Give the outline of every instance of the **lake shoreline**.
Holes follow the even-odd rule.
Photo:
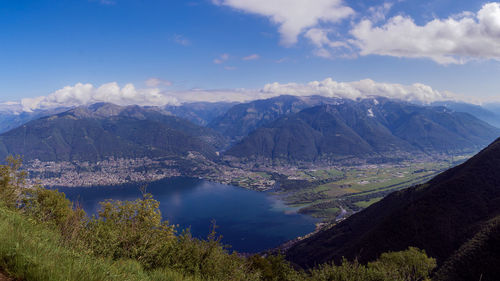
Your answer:
[[[318,220],[307,215],[299,214],[271,193],[251,190],[235,186],[227,185],[206,181],[202,179],[185,177],[177,177],[147,184],[146,192],[153,194],[154,198],[160,202],[160,209],[164,217],[170,224],[179,225],[179,230],[190,229],[194,237],[202,239],[208,235],[211,221],[215,220],[218,227],[218,232],[222,237],[222,243],[230,245],[234,251],[249,253],[259,253],[276,247],[286,242],[315,231]],[[134,200],[141,197],[140,184],[129,183],[121,186],[71,187],[51,187],[65,193],[68,198],[73,201],[78,201],[89,215],[96,214],[98,207],[98,203],[107,199],[126,200]]]

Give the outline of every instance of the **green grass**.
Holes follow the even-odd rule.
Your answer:
[[[340,209],[335,207],[333,208],[324,209],[324,213],[325,212],[329,214],[336,215],[340,212]]]
[[[330,208],[324,209],[318,208],[310,210],[307,214],[313,217],[318,218],[331,217],[335,217],[339,214],[340,210],[339,208],[333,207],[335,208]]]
[[[293,176],[308,180],[326,180],[329,182],[293,191],[286,195],[286,200],[290,205],[307,207],[320,203],[335,200],[342,198],[349,198],[349,202],[354,203],[356,211],[360,208],[365,208],[377,201],[381,199],[381,193],[385,194],[428,181],[438,173],[448,168],[450,164],[445,161],[435,161],[437,162],[402,163],[398,165],[374,165],[363,167],[356,167],[346,168],[342,170],[332,169],[303,170],[298,172]],[[314,216],[328,220],[337,217],[336,212],[327,211],[319,207],[316,211]]]
[[[366,208],[375,203],[381,200],[383,198],[381,197],[376,197],[378,198],[373,198],[369,200],[365,201],[361,201],[354,203],[357,206],[361,208]]]
[[[326,264],[316,270],[311,271],[309,275],[292,269],[279,257],[271,257],[267,260],[259,256],[252,256],[250,264],[262,269],[260,276],[241,276],[236,279],[232,275],[222,279],[206,277],[198,278],[186,277],[174,271],[166,269],[151,271],[145,271],[137,261],[131,260],[122,260],[112,261],[108,259],[98,258],[85,252],[72,250],[62,245],[59,232],[16,211],[11,210],[0,205],[0,268],[4,270],[11,276],[19,280],[34,281],[130,281],[140,280],[147,281],[178,281],[253,280],[313,281],[332,280],[330,276],[343,276],[349,280],[371,281],[380,280],[393,280],[386,278],[373,279],[373,276],[393,276],[394,265],[371,267],[345,261],[339,266]],[[418,268],[422,268],[423,273],[414,278],[420,280],[428,276],[435,266],[435,260],[427,257],[424,252],[410,249],[404,252],[387,254],[389,263],[395,258],[408,255],[420,257]],[[402,276],[409,276],[405,269],[414,267],[402,267]],[[386,267],[393,271],[387,271]],[[400,262],[394,264],[399,266]]]
[[[129,281],[138,280],[176,280],[195,281],[196,279],[187,278],[173,271],[164,271],[146,272],[139,263],[129,260],[121,260],[116,262],[66,248],[61,243],[60,236],[57,231],[51,230],[47,226],[39,224],[16,211],[9,210],[0,205],[0,265],[10,276],[22,280],[45,280],[49,281],[68,280],[96,281],[105,280]]]

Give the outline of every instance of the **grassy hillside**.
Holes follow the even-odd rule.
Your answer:
[[[425,253],[415,249],[410,249],[404,252],[385,254],[377,261],[366,266],[356,263],[344,262],[340,265],[326,264],[307,273],[294,270],[280,258],[264,258],[253,256],[247,260],[247,265],[240,268],[242,274],[216,277],[202,274],[191,275],[167,268],[148,270],[138,261],[133,259],[114,259],[95,256],[89,252],[78,250],[64,245],[64,238],[57,232],[46,225],[40,224],[17,211],[7,208],[2,204],[0,210],[0,268],[5,270],[9,276],[21,280],[53,281],[74,280],[90,281],[95,280],[128,280],[181,281],[216,280],[294,280],[298,281],[345,280],[374,281],[411,280],[404,279],[408,272],[417,278],[427,277],[435,265],[435,260],[426,257]],[[234,261],[228,260],[219,266],[234,267]]]
[[[49,281],[66,280],[98,281],[105,280],[170,280],[174,281],[181,280],[199,280],[194,278],[189,278],[173,271],[160,271],[146,272],[138,262],[131,260],[122,260],[114,261],[110,259],[96,257],[88,253],[62,246],[61,235],[46,225],[42,225],[33,220],[28,218],[17,211],[6,208],[3,204],[0,204],[0,250],[0,266],[11,276],[21,280],[45,280]]]

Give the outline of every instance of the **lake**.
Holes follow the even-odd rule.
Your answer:
[[[268,193],[249,190],[238,187],[220,184],[192,178],[172,178],[148,184],[147,192],[153,194],[154,198],[160,202],[160,209],[164,218],[172,224],[178,224],[180,229],[190,228],[192,235],[198,238],[206,238],[209,232],[212,220],[216,221],[218,234],[222,235],[222,243],[232,245],[231,249],[240,252],[254,253],[278,246],[282,243],[313,231],[318,220],[308,216],[296,213],[296,209],[288,207],[279,198]],[[107,199],[132,200],[142,197],[138,185],[129,184],[120,186],[112,186],[59,188],[70,200],[79,202],[88,214],[95,214],[99,207],[98,203]]]

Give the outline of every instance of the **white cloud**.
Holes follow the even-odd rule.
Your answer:
[[[290,46],[296,43],[299,35],[309,29],[317,26],[321,23],[337,23],[353,15],[354,11],[349,7],[344,4],[342,0],[249,0],[212,0],[213,4],[227,6],[245,12],[259,15],[267,17],[275,24],[279,26],[278,30],[281,36],[281,43],[286,46]]]
[[[86,84],[78,83],[73,86],[67,86],[48,95],[34,98],[25,98],[20,101],[23,111],[29,112],[38,109],[47,109],[61,107],[69,107],[92,104],[99,102],[107,102],[119,105],[161,106],[169,104],[178,104],[178,100],[174,97],[165,95],[157,88],[149,89],[136,89],[133,84],[126,84],[122,89],[116,82],[108,83],[96,88],[91,84]]]
[[[281,43],[286,46],[291,46],[298,41],[299,36],[303,36],[310,41],[314,47],[313,54],[320,57],[331,58],[337,53],[337,57],[353,57],[371,55],[377,55],[412,58],[429,58],[440,64],[462,64],[472,60],[500,60],[500,2],[493,2],[485,4],[475,13],[467,11],[444,18],[430,21],[422,25],[418,25],[410,16],[400,15],[386,19],[395,1],[386,1],[379,5],[370,7],[362,12],[363,16],[361,20],[353,21],[350,31],[343,34],[337,29],[335,24],[352,17],[356,12],[341,0],[211,0],[216,5],[229,7],[236,10],[269,18],[276,25],[281,36]],[[217,58],[214,63],[222,63],[225,61]]]
[[[461,100],[459,96],[449,92],[441,92],[433,89],[429,86],[423,84],[417,83],[410,85],[383,83],[376,82],[370,79],[351,82],[337,82],[330,78],[320,81],[313,81],[306,84],[292,83],[283,84],[277,83],[273,83],[265,85],[261,92],[276,96],[288,94],[290,95],[303,96],[318,95],[335,98],[341,98],[352,99],[365,98],[375,96],[379,96],[413,102],[431,103],[435,101],[450,100]]]
[[[332,32],[332,30],[326,29],[316,28],[312,28],[305,33],[305,37],[309,39],[316,48],[313,52],[316,56],[327,58],[332,58],[331,49],[341,48],[345,48],[350,49],[350,46],[346,42],[340,41],[333,41],[329,39],[328,34]]]
[[[88,1],[95,2],[96,2],[103,5],[115,5],[116,3],[116,1],[112,0],[90,0]]]
[[[288,57],[285,57],[281,58],[275,61],[276,63],[280,64],[286,62],[290,60]]]
[[[429,58],[441,64],[461,64],[471,60],[484,59],[491,59],[500,60],[500,3],[486,3],[477,13],[466,12],[443,19],[435,19],[421,26],[416,24],[412,18],[400,15],[392,18],[380,26],[376,26],[374,20],[366,19],[357,24],[351,31],[354,38],[351,42],[359,48],[361,55],[369,55],[373,54],[399,57],[422,58]]]
[[[382,5],[376,6],[371,7],[368,9],[369,17],[373,22],[377,22],[385,20],[386,18],[387,13],[389,12],[393,5],[393,3],[388,2],[384,2]]]
[[[180,45],[185,46],[189,46],[191,45],[191,41],[183,36],[178,34],[174,34],[173,39],[174,42]]]
[[[184,102],[197,102],[201,101],[212,102],[244,102],[253,100],[257,99],[266,98],[259,90],[251,89],[214,89],[210,90],[202,89],[190,89],[190,90],[170,92],[168,94],[176,97],[179,101]]]
[[[179,91],[162,91],[158,88],[138,89],[132,84],[127,84],[122,88],[115,82],[104,84],[99,87],[88,84],[77,83],[73,86],[67,86],[48,95],[34,98],[26,98],[18,102],[8,102],[0,103],[0,112],[8,111],[18,113],[22,111],[29,112],[40,109],[49,109],[61,107],[72,107],[100,102],[108,102],[123,106],[128,105],[154,106],[177,105],[186,102],[194,102],[198,101],[217,102],[223,101],[230,102],[244,102],[259,99],[265,99],[283,95],[307,96],[316,95],[335,98],[355,99],[379,96],[413,102],[428,103],[436,101],[462,101],[478,103],[479,101],[469,99],[447,91],[438,91],[427,85],[419,83],[407,85],[376,82],[370,79],[350,82],[340,82],[328,78],[321,81],[312,81],[308,83],[270,83],[259,89],[219,89],[213,90],[195,89]]]
[[[148,87],[153,88],[161,86],[171,86],[172,84],[172,82],[170,81],[161,79],[156,77],[151,77],[153,78],[150,78],[145,81],[145,85]]]
[[[216,64],[221,64],[228,60],[229,58],[229,54],[225,53],[221,55],[217,58],[212,61]]]
[[[471,100],[465,97],[446,91],[438,91],[427,85],[417,83],[410,85],[405,85],[393,83],[384,83],[376,82],[370,79],[350,82],[339,82],[330,78],[319,81],[314,81],[307,83],[272,83],[266,84],[262,89],[242,89],[208,90],[197,89],[193,90],[168,93],[174,96],[182,102],[203,101],[217,102],[222,101],[232,101],[243,102],[258,99],[265,99],[283,95],[305,96],[318,95],[327,97],[351,99],[365,98],[378,96],[401,100],[428,104],[437,101],[462,101],[478,103],[478,100]]]
[[[260,58],[260,55],[256,54],[253,54],[246,56],[241,59],[245,61],[256,60]]]

